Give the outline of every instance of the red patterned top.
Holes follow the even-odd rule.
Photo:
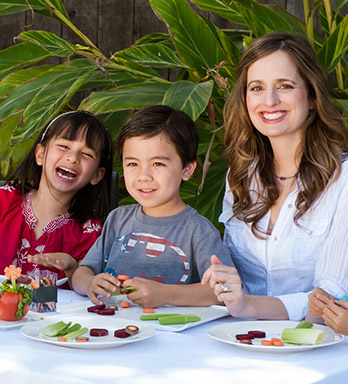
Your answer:
[[[102,226],[99,220],[90,219],[83,224],[69,218],[71,214],[67,213],[51,221],[42,229],[43,233],[39,238],[36,238],[34,231],[37,220],[32,210],[31,201],[32,191],[23,197],[18,190],[10,186],[0,187],[0,274],[3,274],[4,268],[9,265],[13,264],[21,268],[23,274],[32,271],[36,268],[46,270],[50,270],[58,273],[58,279],[65,277],[65,272],[40,265],[32,264],[27,262],[27,255],[34,255],[40,253],[62,252],[70,255],[79,261],[83,259],[89,249],[101,233]],[[68,289],[68,284],[63,287]]]

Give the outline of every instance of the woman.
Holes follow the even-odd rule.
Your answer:
[[[229,165],[223,209],[220,219],[225,225],[225,242],[232,250],[236,269],[221,265],[216,257],[211,258],[213,265],[205,273],[202,284],[209,281],[220,301],[224,301],[233,316],[266,319],[285,319],[300,320],[306,315],[308,295],[315,284],[335,295],[340,288],[340,281],[327,277],[330,269],[330,275],[342,280],[347,277],[348,222],[346,213],[348,208],[348,164],[345,160],[347,138],[345,125],[341,113],[330,101],[325,75],[309,42],[303,37],[285,32],[266,35],[256,40],[245,52],[238,67],[235,87],[225,106],[225,134],[226,156]],[[239,275],[243,283],[242,291]]]

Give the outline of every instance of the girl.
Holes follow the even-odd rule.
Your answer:
[[[308,295],[316,285],[339,298],[342,288],[347,285],[348,260],[347,256],[348,242],[347,230],[348,226],[348,163],[346,159],[347,131],[342,114],[331,101],[325,75],[309,42],[304,37],[286,32],[279,32],[260,37],[246,50],[238,67],[235,89],[225,106],[225,142],[229,170],[221,220],[225,225],[225,241],[232,251],[236,269],[223,266],[214,257],[213,264],[203,278],[202,283],[211,282],[220,301],[224,301],[232,315],[242,317],[301,320],[306,316]],[[242,291],[240,279],[244,282]]]
[[[10,264],[16,264],[25,273],[38,269],[48,269],[58,273],[58,278],[71,277],[79,262],[84,256],[101,232],[101,220],[104,220],[108,212],[109,191],[112,169],[112,140],[105,126],[90,113],[79,111],[72,111],[60,115],[51,121],[40,134],[29,153],[15,171],[4,187],[0,189],[0,242],[2,246],[0,250],[0,271]]]

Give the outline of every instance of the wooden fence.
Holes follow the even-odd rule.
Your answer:
[[[153,32],[167,32],[166,28],[163,22],[158,19],[150,7],[148,0],[63,0],[64,5],[71,20],[89,39],[93,41],[106,56],[117,51],[128,47],[140,37]],[[13,45],[15,36],[25,30],[32,29],[50,31],[72,43],[80,43],[73,32],[55,20],[37,15],[33,18],[30,12],[23,12],[17,14],[0,17],[0,50]],[[303,6],[301,0],[287,0],[267,1],[260,1],[260,3],[278,5],[300,18],[303,19]],[[228,22],[214,14],[199,11],[221,28],[228,27]]]

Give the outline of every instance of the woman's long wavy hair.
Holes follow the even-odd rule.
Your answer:
[[[8,182],[20,190],[23,195],[32,190],[38,190],[42,172],[42,167],[36,163],[35,150],[37,145],[41,143],[47,150],[50,139],[61,136],[72,141],[77,140],[81,135],[85,135],[87,146],[96,150],[100,155],[100,160],[99,167],[105,167],[105,175],[95,186],[89,183],[75,194],[70,203],[69,211],[72,218],[83,224],[88,218],[95,218],[104,221],[109,211],[109,203],[113,156],[112,147],[112,138],[103,123],[93,115],[87,112],[81,111],[71,111],[58,116],[49,123],[46,126],[40,133],[32,148],[10,177]]]
[[[245,51],[238,66],[235,86],[225,105],[224,112],[225,132],[224,136],[226,158],[229,165],[228,183],[234,199],[233,208],[233,216],[251,225],[252,232],[258,237],[262,237],[258,223],[266,214],[279,197],[279,193],[274,175],[273,152],[269,139],[257,131],[250,120],[246,105],[247,73],[250,66],[259,59],[279,50],[287,53],[293,61],[306,84],[311,105],[308,117],[303,130],[298,179],[301,186],[296,202],[296,211],[293,219],[296,224],[323,192],[331,180],[335,180],[339,175],[341,170],[342,156],[346,152],[347,138],[347,128],[341,111],[331,102],[327,77],[319,63],[313,48],[305,37],[287,32],[278,32],[262,36],[255,40]],[[260,183],[257,199],[251,197],[251,181],[257,173],[259,177]]]

